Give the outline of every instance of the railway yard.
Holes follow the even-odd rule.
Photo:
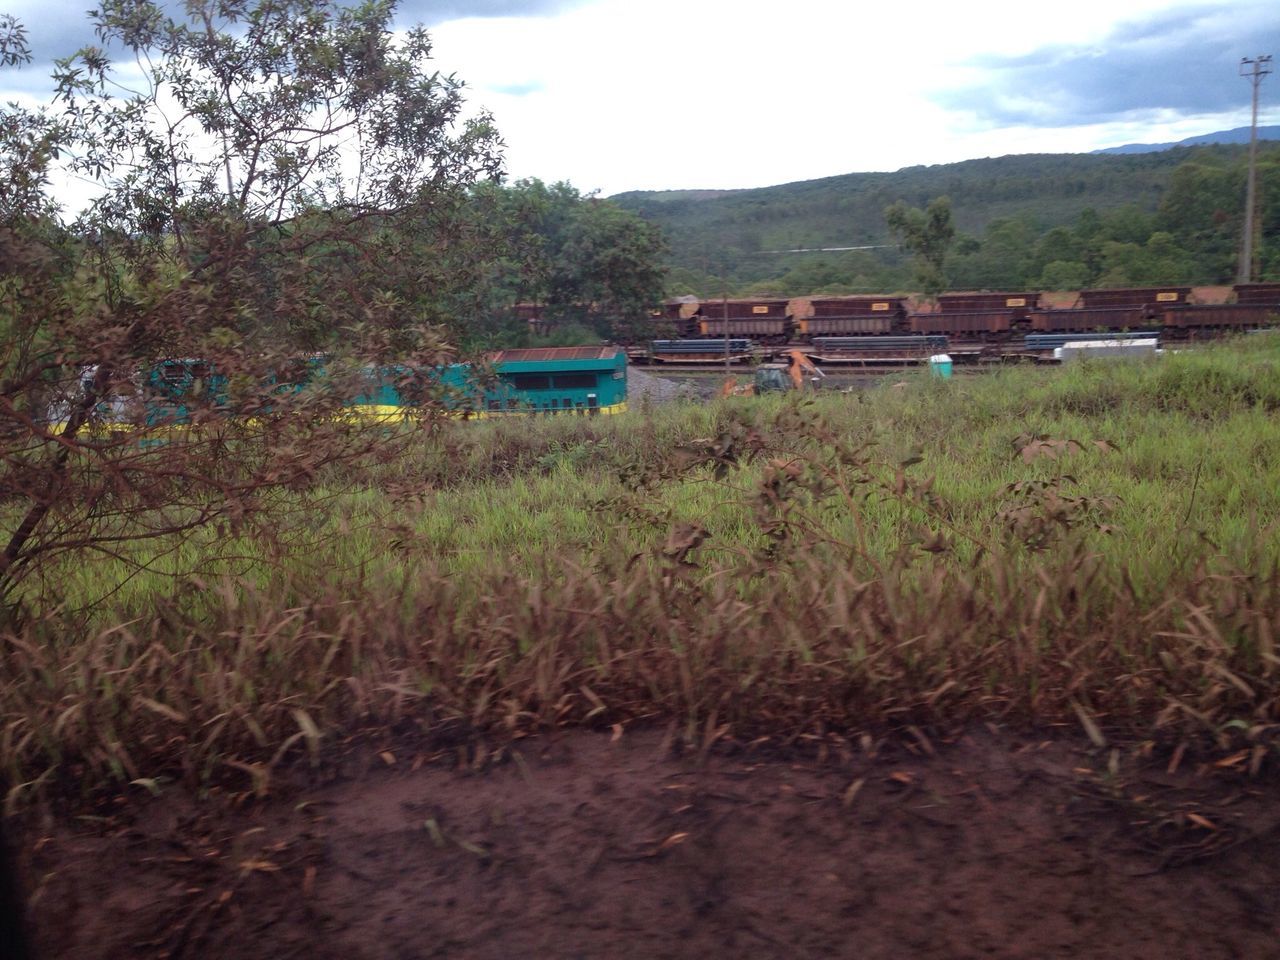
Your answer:
[[[1008,362],[1054,362],[1060,349],[1074,341],[1155,339],[1160,345],[1201,341],[1241,332],[1270,329],[1280,323],[1280,283],[1256,283],[1214,288],[1160,287],[1081,291],[1077,294],[1052,294],[1021,291],[941,294],[933,303],[902,295],[670,301],[653,315],[653,338],[626,347],[631,364],[693,369],[720,365],[741,366],[773,361],[788,351],[799,350],[818,364],[871,368],[915,365],[945,353],[958,365],[997,364]]]

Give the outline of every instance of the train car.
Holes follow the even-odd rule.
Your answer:
[[[1191,334],[1177,331],[1227,332],[1261,326],[1280,326],[1280,283],[1237,284],[1232,304],[1191,304],[1191,286],[1141,287],[1079,291],[1070,307],[1036,292],[943,293],[932,311],[909,312],[907,298],[893,296],[799,297],[794,317],[788,315],[789,300],[683,301],[680,316],[693,317],[697,328],[680,336],[687,339],[723,337],[727,325],[729,337],[754,340],[770,347],[789,344],[808,349],[819,338],[845,337],[946,336],[963,343],[988,345],[997,349],[1022,333],[1053,334],[1090,334],[1167,329],[1173,337]]]
[[[420,404],[437,404],[453,416],[472,417],[536,413],[614,414],[626,409],[627,367],[625,350],[612,346],[515,349],[500,351],[488,357],[488,370],[464,363],[432,368],[417,368],[395,364],[365,368],[344,381],[353,394],[342,405],[355,417],[392,422],[412,418]],[[142,378],[148,396],[143,406],[147,426],[185,426],[195,421],[197,408],[227,415],[255,416],[267,412],[260,400],[253,413],[233,410],[227,394],[227,378],[217,373],[206,360],[165,360],[151,366]],[[268,394],[281,391],[295,393],[323,383],[326,375],[323,359],[306,361],[304,371],[287,382],[271,376]]]
[[[1080,307],[1039,310],[1031,315],[1030,326],[1033,331],[1048,333],[1062,333],[1130,330],[1152,324],[1153,318],[1144,307],[1119,307]]]
[[[1191,287],[1155,287],[1116,289],[1091,289],[1079,291],[1079,305],[1085,309],[1104,308],[1148,309],[1151,314],[1168,306],[1186,303],[1191,291]]]
[[[1181,304],[1167,307],[1161,311],[1161,320],[1165,328],[1173,332],[1191,334],[1195,332],[1226,332],[1261,328],[1275,324],[1280,313],[1280,304],[1254,303],[1236,303],[1232,304]]]
[[[936,334],[951,336],[967,336],[983,338],[995,335],[1007,335],[1012,328],[1012,316],[1007,312],[956,312],[952,313],[912,313],[909,318],[909,327],[912,333],[925,335]]]
[[[945,314],[987,313],[998,314],[1007,314],[1011,320],[1024,319],[1039,306],[1040,294],[1029,292],[982,292],[978,293],[957,293],[941,294],[938,298],[939,311]]]
[[[139,395],[143,420],[147,427],[190,423],[200,410],[224,411],[229,407],[228,377],[218,372],[209,361],[197,358],[171,358],[159,361],[144,370],[138,379],[142,386]]]
[[[371,366],[335,377],[320,357],[290,363],[290,369],[269,373],[242,397],[233,397],[229,388],[230,378],[205,359],[182,358],[160,360],[142,371],[140,409],[143,424],[148,427],[187,427],[210,418],[238,417],[248,420],[273,413],[273,399],[296,396],[307,390],[329,391],[339,389],[350,394],[341,405],[356,414],[383,420],[399,420],[410,416],[414,406],[431,396],[451,408],[463,408],[465,398],[475,394],[475,386],[468,381],[466,365],[453,365],[424,372],[405,365]],[[135,421],[136,411],[124,420]]]
[[[826,363],[906,363],[922,361],[933,355],[947,353],[949,346],[948,338],[944,335],[910,335],[896,336],[875,335],[871,336],[837,337],[815,337],[806,353],[815,360]]]
[[[664,301],[662,306],[650,311],[651,334],[657,338],[688,337],[696,331],[696,322],[690,317],[696,308],[696,301],[690,305],[689,298]]]
[[[906,298],[883,296],[860,296],[853,297],[810,298],[812,315],[796,320],[796,332],[802,338],[860,335],[886,335],[906,330]]]
[[[752,359],[753,343],[746,339],[708,339],[653,340],[649,343],[648,358],[655,363],[715,364],[726,362],[742,362]]]
[[[698,329],[702,337],[724,336],[727,332],[730,337],[747,338],[774,343],[785,342],[791,331],[790,301],[785,299],[754,299],[740,300],[703,301],[698,316]]]
[[[1031,316],[1031,330],[1038,332],[1053,333],[1122,331],[1137,329],[1159,321],[1161,309],[1165,306],[1185,303],[1191,289],[1187,287],[1080,290],[1075,307],[1037,310]]]
[[[680,321],[684,303],[679,300],[668,300],[660,307],[650,311],[651,318],[657,323],[667,322],[674,325]]]
[[[1249,283],[1245,284],[1236,284],[1233,288],[1237,304],[1247,304],[1251,305],[1260,304],[1273,307],[1280,308],[1280,283]]]
[[[1039,306],[1040,294],[1031,292],[983,292],[942,294],[938,296],[938,312],[912,314],[909,321],[913,333],[1002,339],[1009,333],[1015,324],[1023,321]]]

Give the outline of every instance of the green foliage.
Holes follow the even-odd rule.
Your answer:
[[[1102,273],[1098,280],[1098,286],[1112,286],[1178,284],[1194,274],[1191,256],[1177,246],[1171,234],[1158,231],[1150,234],[1145,244],[1110,241],[1103,245],[1101,262]]]
[[[1017,217],[995,220],[987,226],[984,236],[976,241],[966,255],[955,257],[952,267],[953,285],[958,289],[991,289],[1007,287],[1015,288],[1027,285],[1010,279],[1026,277],[1034,271],[1037,259],[1037,249],[1040,231],[1037,225],[1025,217]]]
[[[464,118],[461,81],[429,70],[432,42],[421,27],[397,34],[390,29],[395,9],[391,0],[344,8],[328,0],[192,2],[177,17],[147,0],[111,0],[93,13],[94,26],[108,49],[128,52],[141,67],[144,81],[122,83],[105,50],[90,46],[59,63],[55,75],[56,151],[71,174],[98,181],[99,193],[71,228],[104,283],[107,310],[118,317],[127,306],[147,316],[145,338],[135,325],[133,343],[155,352],[190,352],[196,339],[221,329],[268,344],[289,343],[296,349],[327,349],[350,340],[349,327],[370,323],[383,330],[404,330],[438,322],[458,305],[485,243],[464,232],[461,211],[473,183],[500,173],[499,140],[486,114]],[[135,280],[153,289],[146,304],[129,304]]]
[[[947,288],[946,261],[955,233],[950,198],[943,196],[930,201],[923,210],[910,207],[900,201],[885,209],[885,218],[891,234],[903,249],[913,254],[916,280],[920,290],[927,296],[933,296]]]
[[[0,262],[19,253],[5,242],[5,237],[19,219],[32,220],[49,219],[57,208],[49,194],[49,170],[57,155],[61,135],[55,119],[46,111],[32,111],[10,104],[0,108],[0,225],[0,253],[5,255]],[[20,67],[32,61],[24,25],[11,15],[0,13],[0,68]]]
[[[510,185],[487,185],[477,196],[483,204],[477,215],[487,218],[504,234],[504,251],[492,267],[491,310],[498,316],[518,302],[538,304],[543,319],[554,325],[575,325],[594,329],[598,337],[627,337],[645,327],[650,310],[662,297],[665,269],[661,266],[666,246],[659,230],[634,214],[607,201],[583,195],[568,183],[545,184],[533,178]]]
[[[0,503],[4,504],[0,581],[3,616],[19,616],[25,603],[58,585],[45,575],[56,557],[115,555],[119,542],[207,533],[247,528],[323,465],[346,464],[355,474],[403,441],[357,428],[339,415],[342,397],[354,395],[363,365],[390,359],[432,367],[450,355],[434,322],[464,299],[492,238],[467,229],[472,187],[500,173],[499,141],[486,114],[464,118],[460,81],[429,70],[432,43],[421,28],[393,32],[394,4],[388,0],[344,7],[329,0],[193,0],[174,13],[146,0],[109,0],[89,16],[107,49],[129,53],[141,77],[124,80],[104,49],[87,47],[56,65],[54,110],[34,113],[7,107],[0,116],[0,250]],[[155,388],[146,371],[165,357],[199,357],[228,384],[228,401],[241,416],[228,419],[211,392],[185,399],[182,429],[160,436],[141,397]],[[50,188],[55,162],[67,173],[97,181],[96,198],[70,224],[61,222]],[[278,380],[309,350],[325,350],[327,390],[281,392]],[[0,61],[16,64],[29,59],[19,27],[0,20]],[[424,420],[435,404],[423,396]]]
[[[949,196],[958,237],[947,263],[950,285],[956,289],[1017,288],[1066,285],[1097,286],[1105,277],[1175,277],[1181,284],[1229,283],[1235,273],[1244,195],[1245,146],[1219,145],[1131,155],[1039,155],[1003,157],[883,173],[856,174],[753,190],[622,194],[612,199],[662,227],[672,241],[670,294],[720,295],[726,283],[730,294],[768,290],[791,296],[815,292],[889,292],[919,285],[907,259],[894,247],[882,212],[897,202],[922,209],[933,197]],[[1260,144],[1261,242],[1258,256],[1263,278],[1280,277],[1280,145]],[[859,245],[874,247],[856,254],[778,251]],[[1156,232],[1169,233],[1178,251],[1146,248]],[[1135,244],[1138,250],[1119,250],[1103,263],[1104,243]]]
[[[1086,287],[1088,282],[1088,269],[1083,263],[1072,261],[1054,260],[1046,263],[1039,279],[1033,286],[1043,291],[1074,291]]]

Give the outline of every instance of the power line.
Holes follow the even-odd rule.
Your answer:
[[[816,252],[842,252],[868,250],[888,248],[893,245],[883,245],[841,246],[809,248],[796,248],[758,251],[763,254],[782,254]]]

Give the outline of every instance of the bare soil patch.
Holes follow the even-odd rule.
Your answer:
[[[1065,741],[1041,741],[980,729],[954,742],[801,760],[741,747],[676,758],[661,733],[573,734],[518,743],[509,761],[476,774],[473,752],[427,758],[406,744],[385,752],[365,748],[330,782],[291,787],[267,801],[196,800],[176,793],[125,805],[107,818],[55,825],[20,824],[19,849],[41,955],[49,958],[146,957],[324,958],[991,957],[1263,958],[1276,956],[1280,919],[1280,782],[1246,776],[1243,761],[1178,769]]]

